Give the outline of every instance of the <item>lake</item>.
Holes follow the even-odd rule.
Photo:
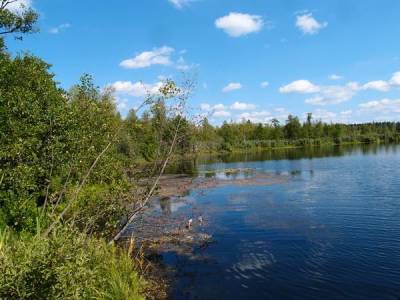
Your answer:
[[[264,186],[245,186],[225,185],[206,189],[192,190],[188,196],[190,206],[177,206],[174,211],[184,210],[195,217],[201,213],[206,223],[201,229],[213,236],[213,242],[206,247],[195,249],[195,257],[169,252],[163,254],[163,263],[176,270],[174,286],[171,295],[171,299],[400,299],[400,146],[375,146],[371,147],[355,147],[290,150],[205,158],[188,163],[196,168],[196,173],[224,177],[226,169],[250,169],[285,176],[288,180]]]

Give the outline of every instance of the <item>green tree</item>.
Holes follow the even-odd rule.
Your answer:
[[[31,33],[36,31],[35,24],[38,18],[38,14],[32,9],[19,3],[20,7],[15,8],[19,2],[15,0],[0,0],[0,50],[4,49],[4,41],[3,37],[7,35],[14,35],[16,38],[21,39],[23,34]]]
[[[4,53],[0,55],[0,152],[1,172],[0,201],[5,223],[21,229],[33,226],[37,213],[36,205],[43,205],[46,198],[46,188],[49,184],[51,174],[56,173],[64,161],[65,143],[65,133],[69,118],[67,110],[67,100],[64,93],[56,85],[52,75],[49,71],[49,65],[41,60],[32,56],[24,56],[13,59]]]
[[[299,120],[298,117],[297,117],[290,115],[289,115],[284,128],[286,138],[289,139],[298,139],[300,136],[301,129],[301,125]]]

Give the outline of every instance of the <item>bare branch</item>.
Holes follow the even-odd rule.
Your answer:
[[[175,131],[174,137],[168,152],[161,169],[158,175],[151,188],[146,197],[139,207],[131,213],[131,215],[128,220],[127,222],[118,233],[114,237],[110,243],[112,243],[118,241],[138,214],[142,211],[150,199],[153,195],[161,177],[162,176],[169,161],[172,155],[177,140],[180,124],[180,119],[179,121]]]
[[[91,166],[83,179],[81,183],[76,190],[73,197],[72,198],[67,205],[54,222],[50,225],[48,229],[46,230],[44,235],[47,236],[61,220],[71,207],[72,205],[76,200],[82,188],[85,184],[88,178],[100,159],[106,152],[112,144],[112,142],[109,142],[105,148],[103,150],[97,157]]]

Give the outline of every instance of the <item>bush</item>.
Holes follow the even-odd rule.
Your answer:
[[[120,220],[128,214],[126,207],[122,202],[127,189],[116,183],[113,185],[100,184],[94,185],[90,185],[83,187],[78,197],[77,201],[75,201],[65,218],[68,219],[70,218],[74,224],[80,231],[106,238],[111,236],[120,225]],[[67,198],[71,198],[74,196],[69,194]],[[63,205],[59,209],[63,209]]]
[[[134,269],[133,262],[129,254],[113,246],[109,246],[105,241],[91,238],[70,229],[63,229],[46,238],[39,235],[34,236],[22,234],[18,237],[4,231],[0,232],[0,299],[145,299],[141,294],[146,284]]]

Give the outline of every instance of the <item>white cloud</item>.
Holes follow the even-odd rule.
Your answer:
[[[369,82],[364,85],[363,84],[363,89],[368,90],[370,89],[380,91],[385,92],[389,91],[391,87],[389,83],[386,81],[380,80],[376,80],[378,81],[373,81]]]
[[[287,85],[280,88],[280,92],[283,93],[304,93],[302,94],[311,93],[315,93],[319,91],[319,87],[307,80],[297,80]]]
[[[232,104],[230,108],[233,110],[251,110],[255,109],[256,106],[253,104],[240,102],[236,102]]]
[[[313,96],[305,100],[305,103],[313,105],[321,105],[338,104],[352,99],[355,95],[361,91],[372,90],[383,92],[387,92],[392,88],[400,85],[400,72],[397,72],[392,75],[391,79],[387,81],[383,80],[370,81],[362,85],[356,82],[350,82],[345,85],[333,85],[319,86],[314,84],[307,80],[298,80],[280,88],[280,93],[289,93],[314,94]],[[330,79],[338,79],[341,77],[337,75],[331,75]]]
[[[212,115],[213,117],[222,118],[228,117],[232,115],[231,114],[229,111],[221,110],[217,110],[219,111],[215,111]]]
[[[395,72],[389,82],[391,85],[396,86],[400,86],[400,72],[396,72],[396,74]]]
[[[192,2],[194,1],[192,0],[168,0],[168,2],[174,6],[174,7],[178,9],[182,9],[186,6],[187,6]]]
[[[333,112],[328,111],[323,109],[316,109],[313,113],[313,118],[317,120],[321,120],[325,122],[333,122],[337,116],[337,114]]]
[[[229,36],[234,37],[238,37],[246,35],[252,33],[257,32],[261,30],[264,24],[262,16],[245,14],[241,13],[231,12],[229,15],[219,18],[215,22],[215,26],[220,29],[226,32]]]
[[[318,22],[312,15],[312,13],[308,13],[301,15],[297,16],[296,23],[296,27],[297,27],[305,34],[312,35],[318,33],[321,29],[325,28],[328,24],[327,22]]]
[[[314,96],[305,100],[305,103],[313,105],[319,105],[336,104],[344,102],[349,100],[361,89],[358,83],[354,82],[350,82],[345,85],[337,85],[319,86],[314,84],[307,80],[298,80],[280,88],[280,93],[291,93],[310,94],[314,94]]]
[[[228,85],[223,88],[223,92],[228,92],[240,89],[242,88],[242,85],[239,83],[229,83]]]
[[[327,123],[333,122],[331,123],[350,123],[350,121],[354,121],[353,111],[352,110],[348,110],[340,112],[334,112],[323,109],[317,109],[312,113],[314,121],[315,120],[320,120]],[[304,115],[304,119],[306,119],[306,115]]]
[[[11,3],[7,5],[7,9],[11,11],[11,12],[18,13],[22,11],[26,8],[28,8],[32,7],[32,1],[30,0],[18,0],[16,1]]]
[[[339,80],[343,79],[343,76],[342,76],[335,74],[331,74],[329,77],[330,80]]]
[[[239,115],[239,121],[242,120],[248,120],[254,123],[263,123],[268,122],[271,118],[271,113],[268,111],[261,111],[257,112],[246,112]]]
[[[319,87],[319,92],[314,97],[306,99],[305,103],[313,105],[320,105],[337,104],[348,101],[348,100],[352,99],[357,92],[360,88],[358,84],[353,82],[351,82],[346,85],[342,86],[325,86]]]
[[[51,28],[49,31],[51,34],[56,34],[61,33],[59,32],[67,29],[71,27],[71,24],[69,23],[65,23],[63,24],[62,24],[56,27]]]
[[[133,69],[144,68],[149,67],[153,65],[169,65],[172,63],[170,57],[174,50],[172,47],[164,46],[160,48],[156,48],[151,51],[146,51],[139,54],[133,58],[124,60],[120,64],[121,67],[129,69]]]
[[[395,113],[400,113],[400,99],[393,99],[395,100],[385,98],[385,99],[375,101],[371,101],[364,103],[360,104],[359,106],[362,110],[377,113],[382,113],[386,114]]]
[[[215,105],[211,108],[216,111],[220,111],[225,110],[225,106],[222,104],[219,104]]]
[[[264,81],[260,83],[260,87],[263,88],[265,88],[269,86],[269,82],[268,81]]]
[[[110,85],[117,93],[131,96],[136,97],[142,97],[151,94],[157,94],[159,93],[159,89],[163,86],[163,82],[159,82],[152,84],[148,84],[140,82],[122,81],[116,81]]]
[[[388,92],[391,88],[395,87],[400,86],[400,72],[395,72],[392,76],[390,80],[387,81],[383,80],[378,80],[369,82],[363,85],[362,89],[367,90],[375,90],[383,92]]]
[[[206,111],[222,111],[226,109],[225,105],[221,104],[211,105],[207,103],[201,103],[200,106],[201,110]]]

